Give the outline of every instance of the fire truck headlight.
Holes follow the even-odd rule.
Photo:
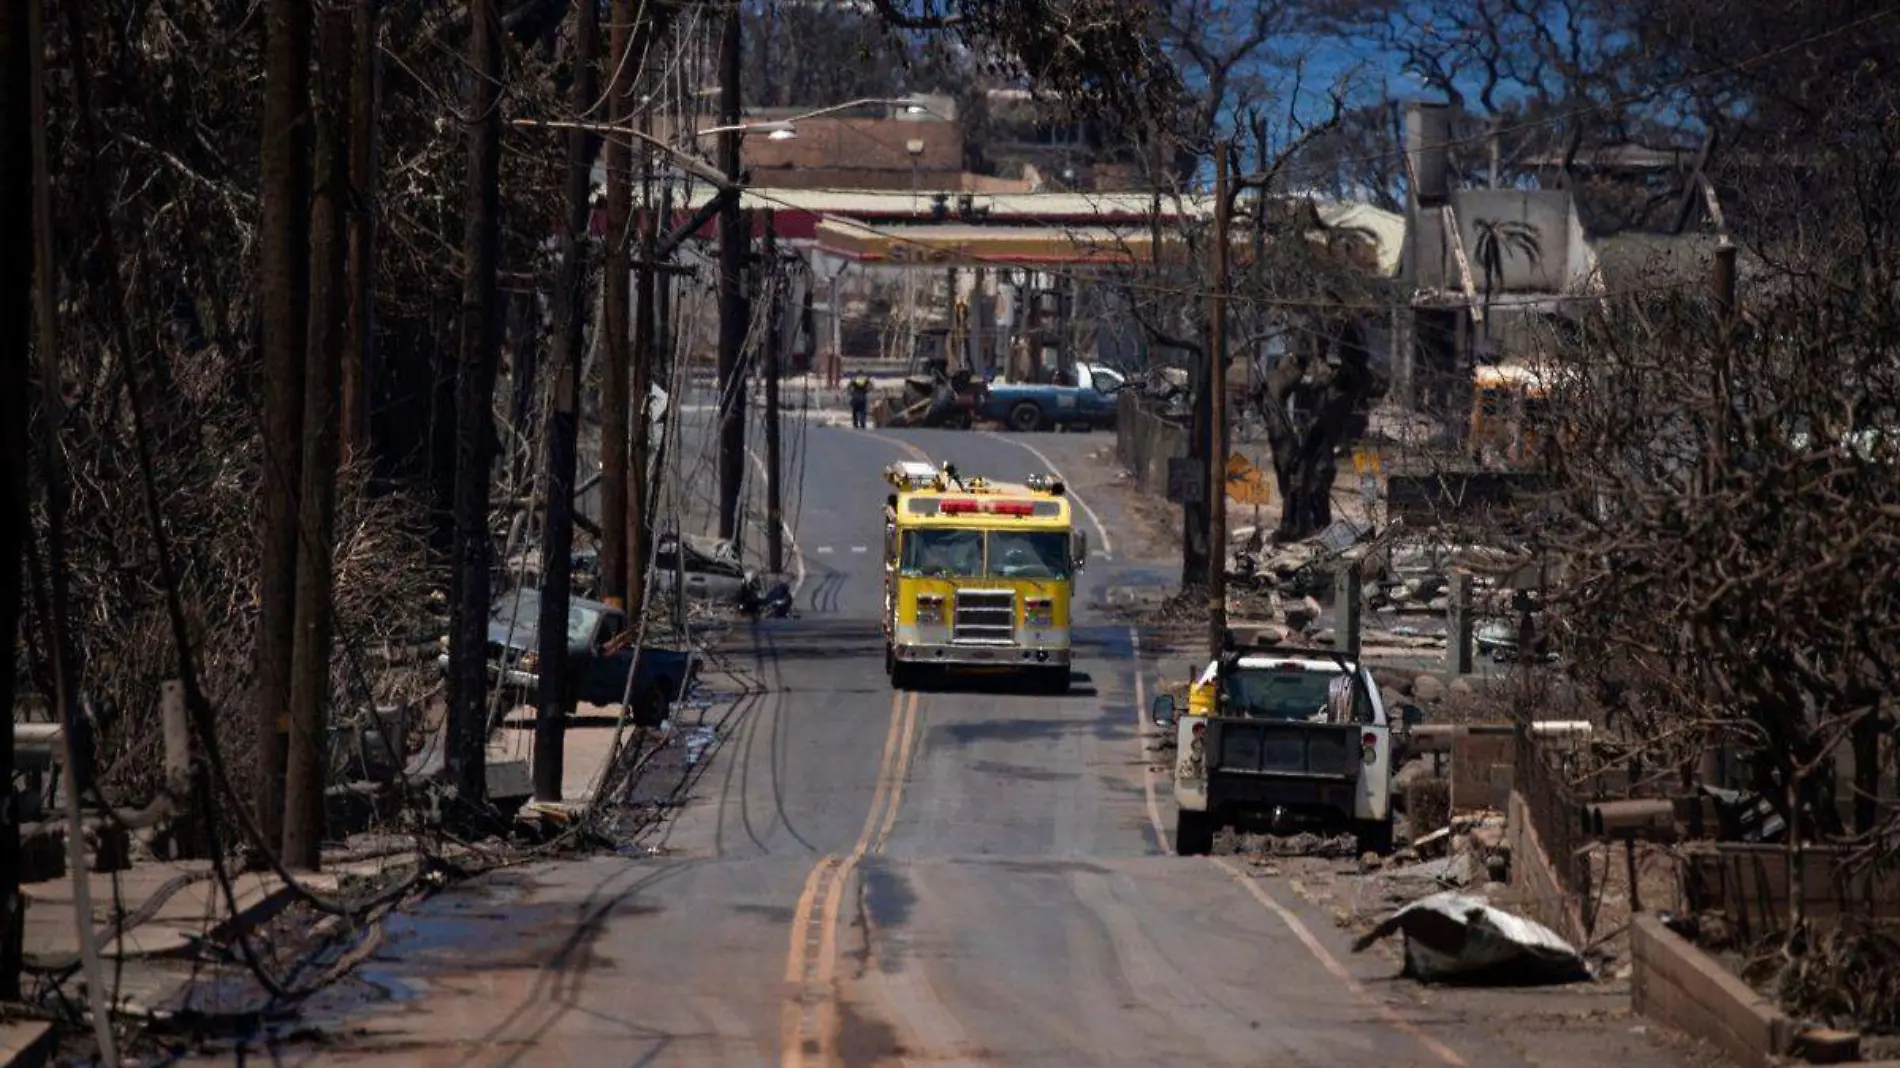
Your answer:
[[[916,597],[916,616],[918,625],[942,625],[945,619],[945,611],[944,598],[939,595],[927,595]]]

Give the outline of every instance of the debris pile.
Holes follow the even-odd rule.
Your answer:
[[[1251,833],[1238,836],[1236,842],[1236,852],[1260,858],[1277,857],[1351,858],[1358,856],[1356,838],[1351,834],[1324,835],[1311,832],[1301,832],[1289,835]]]
[[[1362,633],[1367,644],[1418,649],[1443,648],[1447,640],[1445,617],[1450,608],[1449,579],[1454,569],[1472,573],[1472,608],[1478,621],[1476,639],[1481,651],[1505,661],[1516,655],[1519,612],[1528,607],[1535,615],[1539,607],[1506,582],[1519,560],[1510,550],[1493,546],[1441,545],[1412,536],[1376,536],[1372,527],[1343,518],[1308,540],[1272,545],[1260,529],[1246,525],[1233,531],[1228,610],[1231,618],[1253,620],[1277,629],[1281,640],[1305,640],[1328,645],[1337,639],[1322,615],[1322,604],[1332,600],[1342,567],[1357,562],[1361,579]]]
[[[1369,858],[1360,862],[1364,873],[1352,882],[1347,920],[1376,915],[1417,900],[1422,896],[1447,890],[1473,890],[1488,897],[1501,896],[1507,889],[1510,867],[1510,847],[1502,814],[1486,813],[1459,817],[1433,831],[1414,838],[1410,844],[1386,858]]]

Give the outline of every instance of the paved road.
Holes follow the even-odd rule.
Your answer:
[[[727,739],[653,857],[610,857],[485,878],[435,898],[401,925],[365,974],[390,1000],[348,1014],[357,1033],[324,1049],[281,1054],[286,1063],[442,1065],[1140,1065],[1397,1065],[1668,1064],[1626,1025],[1536,1024],[1534,1008],[1495,1021],[1392,980],[1389,959],[1347,954],[1344,935],[1279,879],[1253,877],[1228,860],[1174,858],[1165,842],[1173,811],[1150,771],[1135,713],[1147,683],[1133,633],[1098,616],[1081,620],[1077,686],[1062,699],[990,690],[893,695],[880,667],[877,560],[883,464],[920,455],[1011,478],[1040,467],[1024,443],[1076,465],[1101,438],[912,432],[903,436],[813,429],[797,539],[805,571],[798,619],[761,624],[740,652],[770,691],[730,714]],[[1105,498],[1088,522],[1098,557],[1082,581],[1085,601],[1113,582],[1151,579],[1168,568],[1121,558],[1126,518]]]

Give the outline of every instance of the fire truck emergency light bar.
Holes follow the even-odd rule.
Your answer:
[[[945,514],[960,514],[983,513],[1022,516],[1029,516],[1034,514],[1033,502],[1025,501],[1007,500],[945,499],[940,502],[940,513]]]

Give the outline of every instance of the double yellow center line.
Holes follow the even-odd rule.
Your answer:
[[[853,872],[866,855],[880,852],[888,841],[897,816],[916,743],[919,699],[917,693],[893,693],[890,719],[871,805],[858,838],[849,853],[824,855],[808,875],[795,908],[785,974],[786,996],[781,1025],[781,1065],[785,1068],[837,1064],[838,1032],[837,945],[841,903]]]

